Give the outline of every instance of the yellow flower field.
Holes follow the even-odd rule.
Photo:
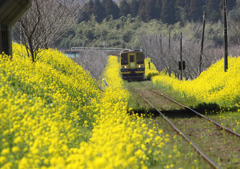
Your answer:
[[[158,75],[159,75],[159,73],[157,69],[153,63],[152,63],[150,58],[146,58],[145,61],[145,77],[149,79],[153,76]],[[149,64],[150,62],[150,66],[149,68]]]
[[[164,166],[174,166],[170,161],[168,157],[176,157],[179,153],[177,149],[166,154],[164,150],[164,144],[169,141],[169,136],[164,135],[163,131],[155,126],[148,127],[150,124],[142,117],[135,115],[129,115],[127,112],[127,102],[129,95],[128,91],[124,89],[122,79],[120,78],[117,57],[110,56],[104,76],[109,86],[105,87],[103,91],[99,90],[99,84],[87,73],[78,65],[61,53],[52,49],[44,50],[40,53],[38,61],[34,64],[27,56],[26,49],[17,44],[13,44],[13,60],[11,61],[5,56],[0,55],[0,111],[0,168],[7,169],[17,168],[21,169],[34,168],[64,168],[135,168],[146,168],[157,161]]]
[[[174,90],[179,92],[187,96],[191,96],[195,97],[198,101],[209,103],[216,103],[221,106],[228,107],[233,107],[240,104],[240,78],[239,74],[240,70],[240,57],[230,57],[229,60],[230,65],[228,71],[224,73],[223,67],[224,63],[223,59],[214,64],[200,75],[199,77],[191,81],[185,81],[187,80],[180,81],[172,76],[170,77],[162,72],[161,71],[161,75],[152,78],[152,82],[155,84],[160,84],[166,86],[168,86]]]
[[[96,83],[82,68],[75,64],[57,51],[51,50],[44,51],[44,54],[37,63],[33,63],[28,57],[22,57],[22,52],[26,55],[26,53],[20,45],[14,44],[13,49],[13,55],[14,59],[12,61],[0,60],[0,122],[1,126],[0,133],[0,166],[3,168],[38,168],[42,166],[48,166],[62,164],[58,161],[65,162],[60,159],[68,157],[70,148],[78,146],[81,140],[87,140],[89,136],[88,132],[89,128],[83,126],[85,123],[93,121],[93,116],[97,111],[97,107],[93,104],[99,96],[99,91]]]

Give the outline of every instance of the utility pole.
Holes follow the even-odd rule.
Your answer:
[[[182,33],[181,31],[180,38],[180,68],[181,66],[180,71],[180,80],[184,79],[183,78],[183,66],[182,53]]]
[[[224,71],[227,72],[228,68],[228,37],[227,30],[228,32],[227,27],[227,8],[226,3],[227,5],[227,0],[225,0],[223,1],[224,5],[223,3],[224,18]]]
[[[203,53],[204,41],[205,25],[206,13],[206,11],[203,16],[203,24],[202,33],[201,48],[200,56],[199,71],[199,75],[201,73],[202,69],[202,57]]]
[[[160,50],[162,53],[162,34],[160,34]]]
[[[171,36],[169,32],[169,53],[171,49]]]

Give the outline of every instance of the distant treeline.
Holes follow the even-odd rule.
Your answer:
[[[207,14],[208,21],[217,22],[221,17],[221,13],[223,6],[223,0],[121,0],[119,4],[112,0],[90,0],[86,2],[80,15],[79,23],[83,21],[87,21],[93,16],[95,17],[96,21],[100,23],[105,19],[109,19],[111,16],[113,19],[117,19],[123,16],[131,15],[133,17],[137,17],[144,22],[148,22],[153,19],[159,20],[165,23],[169,24],[173,24],[177,22],[184,23],[187,21],[191,21],[196,22],[201,20],[204,12],[208,13]],[[232,10],[236,6],[237,0],[231,0],[227,2],[228,10]]]

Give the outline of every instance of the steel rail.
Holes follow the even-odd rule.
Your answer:
[[[136,93],[140,96],[154,109],[162,116],[165,121],[169,123],[172,128],[180,135],[191,145],[192,145],[195,150],[202,156],[204,160],[208,162],[213,168],[220,169],[220,167],[211,159],[197,146],[194,142],[179,129],[166,117],[163,113],[156,108],[143,96],[135,89],[134,89]]]
[[[178,105],[183,108],[187,109],[193,112],[203,118],[214,124],[218,127],[235,136],[240,137],[240,134],[228,128],[223,126],[217,122],[213,120],[208,117],[207,117],[191,108],[188,107],[183,105],[172,99],[166,96],[161,93],[160,93],[157,91],[150,89],[148,89],[159,95]]]

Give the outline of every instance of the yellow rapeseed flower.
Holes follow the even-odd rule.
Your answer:
[[[20,152],[20,148],[16,146],[15,145],[12,149],[13,154],[14,153],[16,153]]]
[[[1,155],[2,153],[2,155],[6,155],[10,153],[10,149],[8,148],[4,148],[2,151]]]

